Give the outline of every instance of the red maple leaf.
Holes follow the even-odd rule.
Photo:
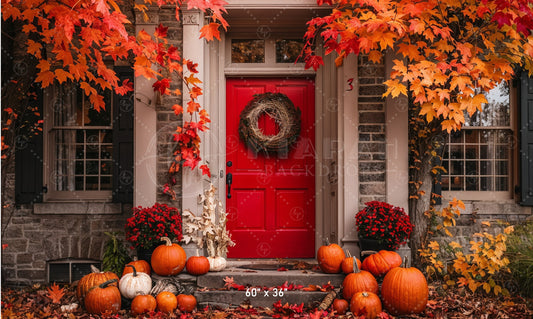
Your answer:
[[[199,167],[202,171],[202,175],[207,175],[210,179],[211,177],[211,175],[210,170],[208,166],[204,164],[204,165],[199,166]]]
[[[161,38],[166,38],[168,33],[168,27],[164,27],[161,23],[156,29],[154,34],[155,34],[156,37]]]
[[[166,94],[167,90],[170,86],[170,79],[166,78],[165,78],[155,82],[153,85],[154,91],[158,91],[162,94]]]
[[[205,25],[201,28],[200,33],[200,38],[204,38],[208,41],[210,41],[214,39],[215,38],[219,40],[220,40],[220,32],[218,28],[221,24],[212,22],[207,25]]]
[[[305,58],[305,69],[309,69],[311,67],[315,70],[313,71],[317,71],[320,66],[320,65],[324,65],[324,63],[322,57],[316,55],[312,55]]]

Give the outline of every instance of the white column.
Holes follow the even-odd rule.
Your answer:
[[[151,206],[156,202],[157,184],[156,172],[157,166],[157,134],[156,115],[154,93],[152,86],[154,80],[147,80],[142,77],[135,78],[134,99],[134,200],[133,206]],[[147,22],[141,17],[137,18],[136,33],[144,29],[150,34],[154,32],[156,26],[159,22],[156,8],[148,13],[150,18]]]
[[[341,78],[339,82],[338,91],[339,96],[338,129],[339,142],[340,146],[339,153],[339,230],[341,237],[343,246],[351,251],[352,254],[356,254],[358,249],[356,241],[357,237],[355,227],[355,215],[358,211],[359,197],[358,154],[358,103],[357,105],[359,83],[357,69],[357,56],[350,55],[344,59],[340,74]]]
[[[191,60],[198,64],[198,68],[199,73],[195,75],[203,82],[199,86],[204,90],[205,71],[204,66],[205,65],[204,52],[205,40],[200,38],[200,30],[203,25],[203,13],[198,10],[183,10],[183,47],[182,58]],[[191,170],[188,166],[182,169],[182,209],[189,209],[196,214],[201,212],[201,207],[198,203],[198,196],[203,192],[204,186],[204,181],[208,178],[202,175],[198,169]],[[208,148],[206,144],[206,134],[200,133],[202,141],[201,148],[202,163],[208,161]],[[183,105],[185,106],[190,100],[188,93],[184,87],[183,94]],[[196,101],[205,108],[205,102],[204,95],[200,95]],[[186,113],[183,120],[190,120],[190,115]]]

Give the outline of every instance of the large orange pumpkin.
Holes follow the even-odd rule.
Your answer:
[[[353,264],[353,273],[348,274],[345,278],[343,282],[343,298],[349,301],[356,293],[364,291],[371,292],[377,294],[379,290],[379,286],[377,281],[373,275],[369,272],[364,270],[359,270],[355,261]]]
[[[143,260],[138,260],[135,256],[135,259],[127,264],[125,266],[122,275],[123,276],[128,273],[132,273],[133,271],[134,270],[130,267],[126,267],[129,265],[134,266],[137,272],[143,272],[149,275],[151,274],[151,269],[150,265],[147,261]]]
[[[156,297],[157,307],[158,310],[162,312],[170,312],[174,311],[177,307],[177,297],[172,292],[164,291],[159,293]]]
[[[165,244],[159,246],[154,250],[152,254],[151,259],[152,270],[157,274],[163,276],[169,276],[176,275],[181,272],[184,268],[186,263],[186,254],[183,248],[177,244],[171,242],[171,240],[167,237],[162,237],[161,240],[165,241]]]
[[[353,259],[349,251],[347,249],[347,257],[343,259],[342,263],[341,264],[341,268],[343,272],[343,273],[347,274],[352,273],[354,268],[353,266],[354,258]],[[355,258],[355,260],[357,263],[358,268],[361,268],[361,263],[359,259]]]
[[[384,307],[392,314],[396,316],[419,313],[425,310],[428,299],[428,287],[426,279],[419,269],[412,267],[408,268],[396,267],[388,272],[383,281],[381,293]]]
[[[131,310],[133,315],[138,315],[144,313],[150,312],[151,311],[155,311],[157,304],[157,302],[155,298],[151,295],[147,294],[148,295],[137,295],[132,301],[131,306]]]
[[[325,273],[339,273],[341,269],[341,264],[345,257],[346,257],[344,252],[340,246],[336,244],[325,245],[318,248],[317,257],[318,264],[321,270]]]
[[[121,307],[121,295],[119,289],[115,286],[118,280],[116,279],[112,279],[91,288],[86,295],[84,301],[85,307],[88,313],[95,314],[111,313],[115,313],[119,311]]]
[[[382,305],[380,300],[376,293],[369,292],[359,292],[354,295],[350,303],[350,310],[354,315],[359,316],[364,315],[368,319],[375,319],[382,311]]]
[[[186,269],[189,274],[196,275],[196,276],[205,274],[209,272],[210,266],[209,260],[204,256],[190,256],[186,263]]]
[[[103,272],[98,269],[93,265],[91,265],[92,272],[84,276],[79,280],[76,291],[76,295],[80,303],[84,305],[84,299],[86,295],[90,289],[103,283],[109,280],[114,279],[119,280],[118,276],[112,272]],[[116,281],[110,285],[118,286],[117,285]]]
[[[178,304],[178,308],[182,311],[187,312],[191,312],[196,308],[197,302],[196,298],[192,295],[180,294],[177,297]]]
[[[365,258],[362,263],[361,268],[370,272],[375,276],[381,276],[385,274],[394,267],[400,266],[402,262],[401,256],[397,252],[382,250]]]

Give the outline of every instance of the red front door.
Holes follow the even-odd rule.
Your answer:
[[[314,82],[308,79],[251,79],[227,79],[227,106],[226,116],[227,128],[226,145],[227,163],[232,162],[226,167],[227,173],[232,173],[231,198],[226,198],[228,217],[228,228],[236,245],[228,250],[228,258],[312,258],[315,254],[315,143]],[[301,130],[299,138],[287,155],[272,155],[256,154],[240,139],[238,130],[240,114],[254,95],[267,92],[284,93],[301,111]],[[259,126],[265,134],[276,135],[276,124],[269,116],[260,117]]]

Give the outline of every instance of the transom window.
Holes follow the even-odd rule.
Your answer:
[[[303,62],[303,59],[298,60],[304,46],[304,40],[300,39],[237,39],[231,39],[231,63],[267,63],[271,62],[280,63],[288,63]]]
[[[72,85],[61,85],[54,88],[53,100],[50,104],[53,118],[53,125],[49,129],[49,155],[50,170],[47,182],[48,196],[52,198],[77,200],[71,192],[76,192],[76,196],[84,196],[88,194],[92,198],[110,198],[111,194],[113,169],[112,116],[111,92],[107,91],[104,97],[106,108],[105,110],[96,111],[78,86]],[[78,193],[85,191],[85,195]]]
[[[511,116],[510,90],[508,82],[504,82],[487,94],[488,105],[484,105],[483,113],[475,113],[472,117],[465,116],[466,122],[462,130],[449,135],[445,148],[443,165],[447,171],[442,177],[442,191],[451,191],[494,192],[504,192],[506,197],[510,192],[512,182],[511,177],[513,134]]]

